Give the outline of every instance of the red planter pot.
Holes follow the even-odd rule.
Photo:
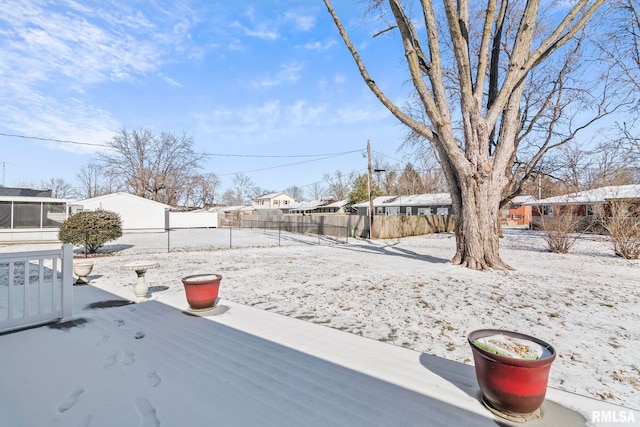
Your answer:
[[[190,308],[193,310],[206,310],[212,308],[215,304],[217,297],[222,276],[218,274],[200,274],[196,275],[193,275],[182,278],[182,282],[185,289],[186,298]]]
[[[556,356],[555,349],[549,344],[539,339],[527,335],[509,331],[490,329],[472,331],[467,337],[473,353],[477,380],[486,404],[503,415],[525,418],[538,410],[544,401],[547,388],[550,367]],[[534,360],[523,360],[497,355],[476,346],[473,342],[480,338],[496,334],[502,334],[508,336],[527,340],[537,343],[546,349],[540,359]]]

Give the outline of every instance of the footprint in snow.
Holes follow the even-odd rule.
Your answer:
[[[113,324],[117,326],[123,326],[127,323],[125,321],[120,319],[117,319],[113,321]]]
[[[147,385],[153,388],[157,387],[161,382],[161,378],[159,376],[156,372],[150,372],[145,375]]]
[[[104,368],[108,368],[116,364],[117,362],[117,354],[113,354],[115,355],[111,355],[104,358],[103,365]]]
[[[99,346],[108,342],[110,338],[110,336],[106,334],[103,334],[101,338],[96,344],[96,346]]]
[[[145,337],[146,335],[144,331],[139,331],[135,333],[134,336],[135,339],[141,339]]]
[[[136,409],[140,416],[140,427],[160,427],[160,421],[156,415],[156,409],[152,406],[148,400],[143,398],[135,399],[134,405]]]
[[[129,351],[124,354],[123,363],[125,366],[129,366],[135,363],[135,353]]]
[[[59,404],[58,408],[58,412],[62,414],[63,413],[67,411],[77,404],[79,397],[83,394],[85,390],[81,388],[79,388],[73,393],[65,400]]]
[[[75,427],[89,427],[91,423],[93,416],[92,414],[88,414],[80,419],[75,425]]]

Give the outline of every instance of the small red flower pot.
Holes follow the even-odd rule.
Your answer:
[[[547,388],[550,367],[556,356],[555,349],[549,344],[539,339],[527,335],[509,331],[489,329],[472,331],[467,337],[473,353],[477,380],[486,405],[495,412],[508,418],[521,418],[525,420],[539,409],[544,401]],[[495,354],[479,347],[473,343],[480,338],[487,337],[496,334],[500,334],[515,338],[527,340],[538,344],[545,349],[540,359],[530,360],[518,359]]]
[[[206,310],[212,308],[215,304],[217,297],[222,276],[218,274],[199,274],[197,275],[193,275],[182,278],[182,282],[184,286],[187,301],[191,310]]]

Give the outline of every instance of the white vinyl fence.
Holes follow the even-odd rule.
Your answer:
[[[4,332],[59,320],[66,321],[72,316],[72,302],[73,285],[72,268],[73,258],[72,245],[65,244],[60,249],[33,251],[0,253],[0,332]]]

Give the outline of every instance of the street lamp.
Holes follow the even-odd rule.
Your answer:
[[[372,169],[371,160],[371,155],[370,140],[367,143],[368,167],[368,185],[369,207],[369,228],[370,240],[374,240],[374,216],[373,195],[372,174],[372,170],[377,173],[386,171],[383,169]]]

